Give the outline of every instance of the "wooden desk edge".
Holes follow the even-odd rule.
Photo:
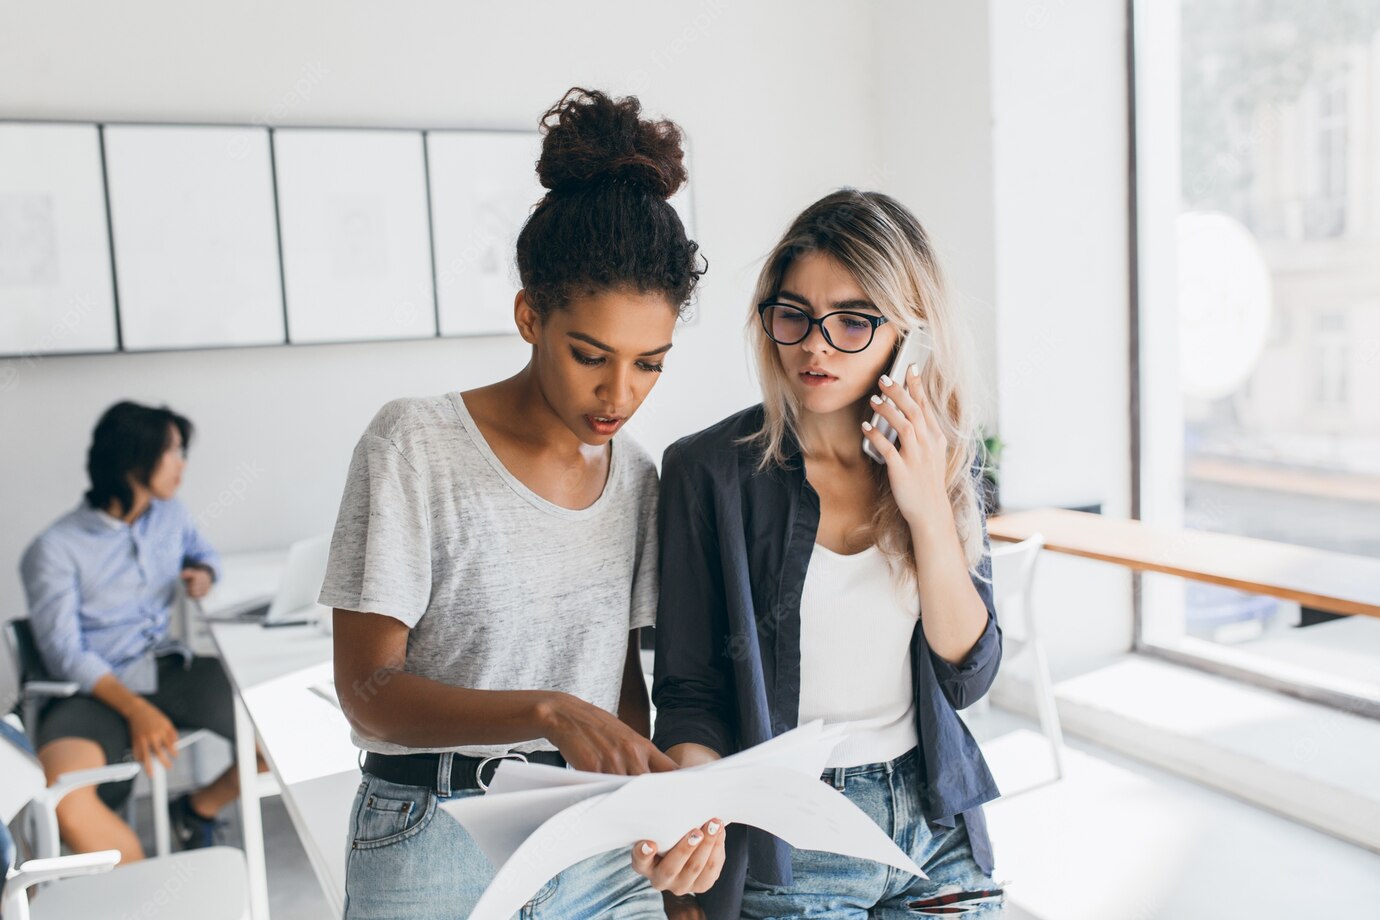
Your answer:
[[[1120,528],[1148,526],[1137,520],[1107,518],[1101,515],[1054,508],[1029,510],[993,516],[987,521],[990,540],[1019,543],[1039,531],[1045,538],[1044,548],[1051,551],[1118,565],[1134,571],[1155,572],[1223,586],[1251,593],[1294,601],[1311,608],[1328,612],[1380,618],[1380,604],[1352,598],[1323,595],[1290,587],[1243,579],[1222,573],[1171,565],[1144,558],[1102,552],[1052,537],[1047,531],[1070,525],[1092,529],[1106,525]],[[1207,538],[1232,536],[1204,532],[1186,531]],[[1323,553],[1327,551],[1300,547],[1310,553]]]

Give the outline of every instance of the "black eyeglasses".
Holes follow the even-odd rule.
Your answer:
[[[791,304],[770,301],[757,305],[764,332],[778,345],[792,345],[800,343],[808,337],[813,326],[818,325],[827,343],[840,352],[853,353],[864,351],[871,343],[879,326],[887,322],[887,317],[849,310],[835,311],[816,318]]]

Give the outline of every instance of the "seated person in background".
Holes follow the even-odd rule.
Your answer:
[[[177,753],[178,729],[206,728],[231,741],[234,736],[233,693],[218,660],[195,656],[169,635],[169,616],[180,580],[194,599],[207,594],[220,563],[214,549],[198,534],[190,512],[173,497],[180,485],[192,423],[171,411],[122,401],[107,410],[96,426],[86,462],[91,485],[82,503],[43,531],[27,549],[20,564],[31,626],[45,668],[54,679],[77,682],[80,693],[48,704],[39,718],[36,747],[50,785],[60,774],[117,762],[131,754],[149,768],[154,757],[167,767]],[[76,853],[118,848],[125,863],[144,858],[136,833],[113,811],[128,797],[132,783],[115,783],[74,791],[57,808],[61,837]],[[238,796],[238,776],[232,767],[207,787],[177,800],[172,810],[173,831],[184,849],[211,845],[215,814]]]

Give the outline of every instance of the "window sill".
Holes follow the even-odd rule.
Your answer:
[[[1380,722],[1145,656],[1130,654],[1055,686],[1059,712],[1066,731],[1380,853],[1380,755]],[[1026,685],[1015,675],[1005,675],[993,690],[994,703],[1019,712],[1033,712],[1033,700]]]

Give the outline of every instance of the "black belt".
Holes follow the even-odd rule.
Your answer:
[[[371,752],[366,754],[362,767],[364,771],[383,780],[403,785],[426,787],[442,795],[448,795],[458,791],[486,788],[498,767],[505,759],[525,760],[531,763],[562,767],[566,767],[566,760],[556,751],[540,751],[524,754],[497,755],[492,757],[471,757],[459,754],[425,754],[387,755]],[[442,766],[442,759],[449,757],[450,761],[448,784]]]

